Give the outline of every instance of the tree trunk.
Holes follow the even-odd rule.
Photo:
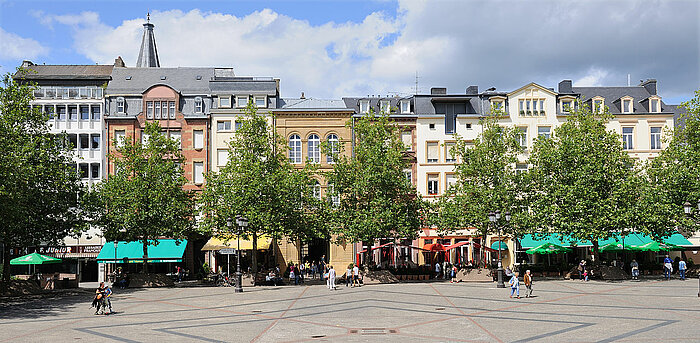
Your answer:
[[[257,234],[254,232],[252,236],[252,270],[253,274],[257,273]]]
[[[596,264],[599,263],[599,242],[596,240],[590,239],[590,240],[592,244],[593,262],[592,264]]]
[[[148,241],[146,237],[143,241],[143,272],[144,274],[148,274]]]
[[[3,255],[3,269],[2,280],[6,282],[10,281],[10,250],[7,244],[4,244]]]
[[[298,256],[297,257],[300,264],[302,264],[302,260],[303,256],[302,255],[303,243],[301,239],[299,239],[297,240],[297,244],[298,250],[297,248],[298,254]]]

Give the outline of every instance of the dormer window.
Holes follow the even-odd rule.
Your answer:
[[[267,105],[266,96],[256,96],[254,97],[255,105],[258,108],[263,108],[267,107]]]
[[[243,108],[247,106],[248,104],[248,98],[250,98],[246,95],[242,96],[236,96],[236,107],[241,108]]]
[[[401,101],[401,113],[404,114],[410,113],[410,101],[406,100],[402,100],[404,101]]]
[[[593,113],[602,113],[604,109],[604,98],[600,97],[596,97],[592,99],[592,107]]]
[[[203,101],[202,97],[195,97],[194,105],[195,109],[195,113],[203,113],[203,109],[204,105],[203,106]]]
[[[369,111],[369,100],[362,100],[359,102],[360,108],[360,113],[368,113]]]
[[[494,112],[495,111],[503,111],[504,109],[503,102],[504,104],[503,100],[492,100],[491,102],[491,106]]]
[[[632,113],[633,111],[633,98],[632,98],[628,96],[621,98],[621,112],[624,113]]]
[[[654,97],[649,99],[649,112],[652,113],[657,113],[661,112],[661,109],[660,100],[658,97]]]
[[[390,111],[390,104],[388,100],[384,100],[380,101],[380,112],[385,113],[389,113]]]
[[[118,97],[117,100],[117,113],[125,113],[125,99],[122,97]]]
[[[231,97],[229,96],[219,96],[219,108],[230,108],[231,106]]]

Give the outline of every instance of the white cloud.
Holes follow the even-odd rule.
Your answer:
[[[539,1],[535,7],[528,2],[425,1],[399,0],[397,14],[371,13],[358,22],[328,22],[320,25],[265,9],[242,16],[196,10],[187,12],[173,10],[151,13],[162,66],[233,66],[237,75],[273,76],[281,79],[283,96],[298,96],[302,90],[308,96],[321,97],[412,92],[417,71],[423,93],[433,86],[446,86],[451,93],[463,92],[467,85],[479,85],[482,90],[495,85],[500,90],[512,90],[532,81],[553,88],[561,79],[574,79],[577,85],[626,85],[628,72],[635,79],[658,78],[662,96],[669,97],[692,92],[700,78],[700,27],[697,18],[700,2],[655,2],[643,6],[633,1],[601,2],[579,1]],[[44,22],[71,26],[73,30],[75,49],[96,63],[112,63],[117,56],[122,56],[128,65],[135,65],[145,18],[127,19],[116,27],[105,25],[96,13],[84,12],[76,15],[54,16]]]
[[[41,45],[38,41],[28,38],[24,38],[16,34],[4,30],[0,27],[0,60],[11,59],[33,59],[37,57],[48,53],[49,49]]]

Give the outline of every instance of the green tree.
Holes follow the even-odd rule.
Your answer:
[[[666,211],[662,212],[673,219],[678,227],[682,229],[687,237],[700,229],[700,222],[690,220],[683,214],[683,203],[690,202],[695,208],[700,197],[700,90],[696,90],[694,99],[683,103],[679,106],[685,111],[680,118],[680,123],[675,130],[666,134],[667,148],[660,153],[659,157],[653,160],[649,167],[648,172],[650,182],[654,187],[660,203],[664,204]]]
[[[448,190],[444,196],[438,199],[432,217],[432,223],[443,233],[449,233],[459,229],[475,227],[482,236],[485,244],[488,233],[494,233],[494,226],[488,221],[488,213],[498,210],[511,212],[515,215],[518,207],[519,179],[513,168],[518,161],[518,155],[522,150],[519,139],[522,132],[517,128],[500,126],[497,121],[502,113],[496,112],[480,121],[484,131],[471,143],[458,136],[452,152],[459,162],[455,167],[456,182]],[[502,226],[502,232],[513,234],[516,226],[512,223]]]
[[[620,135],[606,129],[606,124],[611,117],[607,107],[602,114],[593,114],[585,104],[579,103],[560,127],[556,128],[551,138],[538,137],[529,160],[532,167],[529,173],[531,183],[528,194],[528,200],[531,207],[532,219],[539,230],[560,233],[578,240],[590,240],[593,245],[594,258],[598,260],[598,240],[605,239],[631,226],[631,215],[635,210],[635,202],[639,193],[634,190],[638,184],[633,159],[624,151]]]
[[[412,238],[416,236],[421,223],[419,217],[424,204],[416,194],[416,190],[405,177],[404,170],[410,167],[404,156],[405,147],[400,138],[398,127],[390,121],[387,114],[376,115],[371,111],[369,114],[347,124],[352,126],[356,137],[352,155],[343,154],[342,149],[332,155],[335,161],[334,170],[326,175],[328,182],[333,185],[328,195],[338,197],[340,203],[332,208],[332,232],[336,234],[339,241],[352,242],[364,241],[372,245],[377,238]]]
[[[91,193],[95,206],[93,211],[94,223],[103,229],[105,240],[140,241],[143,246],[143,271],[148,274],[148,243],[158,245],[159,238],[168,237],[183,239],[188,237],[195,232],[194,217],[194,193],[183,189],[187,181],[183,174],[183,166],[186,162],[179,148],[179,142],[164,135],[159,124],[148,122],[144,131],[148,138],[143,143],[128,136],[120,142],[114,141],[116,152],[109,155],[110,160],[114,161],[115,172],[104,181],[94,186]]]
[[[201,210],[204,215],[202,222],[204,228],[224,239],[229,239],[235,235],[238,229],[233,227],[231,233],[226,226],[226,218],[246,217],[249,221],[249,226],[242,236],[252,238],[253,251],[257,251],[257,241],[260,236],[267,235],[276,239],[307,240],[311,237],[322,236],[312,217],[315,201],[311,193],[313,167],[309,164],[303,169],[297,170],[291,165],[287,156],[284,141],[274,130],[268,122],[268,117],[257,113],[256,109],[252,104],[247,107],[243,116],[237,120],[242,123],[229,144],[229,159],[226,165],[217,172],[211,172],[206,176],[207,186],[202,193],[199,201]],[[253,253],[252,270],[257,273],[257,254]]]
[[[79,200],[84,190],[71,158],[72,148],[66,144],[65,135],[49,133],[48,115],[30,107],[35,86],[22,79],[25,71],[18,68],[18,77],[15,81],[10,74],[5,74],[0,92],[0,216],[3,222],[0,226],[0,242],[4,247],[4,255],[3,279],[8,281],[10,276],[9,261],[9,249],[26,247],[44,244],[60,244],[61,240],[70,234],[75,234],[85,228]]]

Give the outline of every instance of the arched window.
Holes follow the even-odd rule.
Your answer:
[[[334,158],[333,156],[338,153],[339,149],[338,142],[339,144],[338,136],[335,134],[329,134],[327,138],[328,145],[330,150],[330,154],[327,155],[327,163],[332,164],[330,163],[334,163]]]
[[[319,136],[315,134],[311,134],[308,138],[308,158],[309,162],[314,163],[319,163],[320,161],[320,140]]]
[[[296,134],[292,134],[289,139],[289,150],[290,148],[289,155],[290,163],[297,164],[302,162],[302,145],[300,136]]]
[[[319,200],[321,200],[321,186],[318,180],[315,180],[312,191],[313,192],[312,195],[313,197]]]

